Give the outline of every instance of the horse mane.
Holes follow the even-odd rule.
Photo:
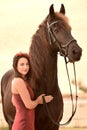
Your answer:
[[[49,49],[48,43],[46,37],[45,37],[47,33],[46,30],[46,25],[44,21],[40,26],[39,24],[39,28],[34,35],[33,35],[31,44],[29,53],[30,57],[32,71],[34,74],[34,75],[36,78],[37,79],[42,76],[45,68],[44,69],[45,65],[45,61],[49,54],[49,50],[48,47]]]

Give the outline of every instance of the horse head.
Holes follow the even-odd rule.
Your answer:
[[[68,58],[69,62],[75,62],[80,60],[82,54],[82,50],[78,44],[77,43],[76,39],[72,36],[71,32],[71,28],[69,24],[68,19],[65,15],[65,8],[63,4],[62,4],[59,12],[55,12],[54,9],[53,4],[52,4],[49,9],[49,12],[44,21],[40,24],[38,29],[35,34],[34,34],[32,38],[32,42],[30,48],[30,56],[33,75],[33,82],[35,78],[36,79],[40,79],[44,77],[46,77],[45,81],[49,76],[46,75],[48,74],[53,76],[52,72],[52,68],[55,68],[55,76],[57,72],[56,66],[57,68],[57,53],[60,52],[60,55],[65,56],[63,57]],[[49,82],[52,81],[49,77]],[[51,74],[49,74],[50,72],[51,70]],[[34,86],[36,85],[31,85]],[[50,63],[51,61],[51,65]],[[42,81],[41,79],[40,81]],[[41,83],[42,85],[42,82]]]
[[[61,7],[59,12],[54,12],[53,3],[50,7],[49,11],[49,15],[48,15],[46,23],[47,23],[47,27],[48,37],[49,37],[48,39],[51,47],[54,52],[60,52],[61,55],[65,57],[68,57],[69,61],[72,62],[79,61],[82,54],[82,50],[77,43],[76,39],[72,36],[71,32],[71,28],[68,22],[68,18],[65,15],[65,8],[63,4],[61,4]]]

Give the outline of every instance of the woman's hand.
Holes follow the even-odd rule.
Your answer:
[[[48,96],[44,96],[46,103],[48,103],[52,101],[53,100],[53,96],[51,95],[46,95]]]
[[[42,97],[44,96],[46,103],[52,102],[50,101],[53,100],[53,96],[51,95],[49,95],[45,96],[45,94],[41,94],[37,99],[38,100],[38,104],[43,104],[43,100]]]

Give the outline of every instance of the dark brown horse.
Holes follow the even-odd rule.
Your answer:
[[[55,121],[60,122],[62,118],[63,114],[63,100],[62,95],[59,88],[58,83],[57,72],[58,74],[57,67],[57,54],[59,51],[61,55],[68,58],[70,62],[72,62],[79,61],[82,53],[82,49],[78,46],[77,42],[73,37],[71,34],[71,28],[69,24],[68,25],[68,20],[66,16],[65,15],[65,9],[63,4],[62,4],[59,12],[55,12],[52,4],[51,7],[50,7],[48,16],[45,19],[40,25],[38,29],[32,38],[32,42],[30,48],[30,59],[32,70],[32,74],[30,83],[33,88],[35,93],[35,97],[36,97],[42,93],[49,94],[53,95],[54,97],[53,101],[47,105],[51,114]],[[9,128],[10,130],[14,119],[15,114],[15,110],[11,102],[11,83],[14,73],[13,75],[13,70],[8,70],[10,71],[6,72],[2,78],[1,83],[1,91],[2,99],[3,111],[5,119],[9,125]],[[46,111],[43,106],[44,105],[38,105],[38,107],[36,109],[35,130],[57,130],[59,129],[59,125],[56,125],[52,123]]]

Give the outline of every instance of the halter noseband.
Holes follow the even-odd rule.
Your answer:
[[[47,22],[47,26],[49,39],[50,44],[51,44],[51,40],[52,38],[54,43],[55,42],[57,41],[59,49],[60,54],[64,56],[65,56],[65,53],[64,55],[62,50],[67,47],[73,42],[71,41],[77,41],[73,38],[65,44],[63,45],[59,43],[55,36],[51,31],[50,27],[59,22],[60,21],[55,21],[50,24]]]

